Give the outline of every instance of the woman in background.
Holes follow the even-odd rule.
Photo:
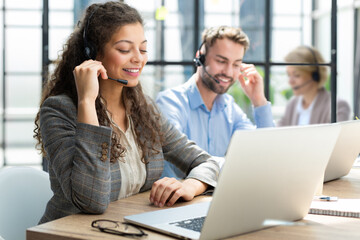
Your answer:
[[[299,65],[294,66],[287,66],[286,69],[289,79],[289,83],[293,91],[294,96],[289,101],[286,107],[285,114],[277,123],[278,126],[303,125],[313,124],[330,123],[331,121],[331,94],[323,87],[328,79],[327,66]],[[324,63],[324,60],[319,51],[313,47],[303,46],[299,46],[287,54],[285,58],[285,62],[290,63],[309,63],[311,64]],[[346,101],[338,99],[337,102],[337,121],[345,121],[350,119],[350,106]]]

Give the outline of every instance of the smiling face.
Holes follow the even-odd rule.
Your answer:
[[[139,81],[139,77],[145,64],[146,64],[148,59],[147,54],[147,41],[145,38],[143,26],[139,23],[135,23],[123,26],[115,32],[108,43],[104,47],[103,56],[99,56],[99,59],[107,71],[108,76],[112,78],[127,80],[129,83],[125,86],[132,87],[137,85]],[[113,80],[105,80],[109,82]]]
[[[226,92],[235,82],[237,80],[240,73],[240,68],[245,51],[244,46],[229,39],[225,38],[223,39],[217,39],[215,42],[208,50],[204,67],[209,74],[202,70],[201,75],[202,81],[204,85],[214,92],[218,94],[222,94]],[[220,82],[218,83],[215,82],[208,74],[213,76]]]

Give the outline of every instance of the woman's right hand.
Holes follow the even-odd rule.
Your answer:
[[[77,66],[73,71],[77,90],[78,98],[78,109],[77,118],[78,122],[99,126],[95,105],[95,101],[99,93],[99,86],[98,77],[100,74],[103,79],[108,79],[107,74],[105,69],[101,62],[92,60],[88,60]]]
[[[73,72],[75,80],[79,102],[85,101],[86,102],[94,102],[98,95],[99,91],[99,86],[98,77],[100,74],[103,79],[108,79],[107,74],[105,69],[101,62],[93,60],[87,60],[82,63],[74,68]]]

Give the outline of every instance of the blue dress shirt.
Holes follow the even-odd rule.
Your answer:
[[[157,97],[156,102],[163,113],[175,127],[185,134],[199,146],[213,156],[224,157],[231,138],[234,132],[239,129],[251,129],[274,126],[273,118],[270,103],[264,106],[254,108],[254,117],[256,126],[251,122],[243,111],[235,102],[232,96],[226,93],[217,96],[212,107],[211,111],[208,110],[203,101],[195,81],[194,76],[185,83],[177,87],[160,92]],[[161,177],[170,177],[183,178],[185,175],[171,163],[165,162],[164,170]]]

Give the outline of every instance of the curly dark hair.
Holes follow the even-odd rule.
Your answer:
[[[76,107],[78,99],[73,70],[77,66],[89,58],[85,54],[84,40],[90,42],[95,49],[96,53],[101,56],[105,45],[111,38],[114,33],[123,26],[128,24],[139,23],[143,25],[143,20],[137,10],[122,2],[107,2],[103,4],[94,4],[88,7],[82,20],[79,25],[70,36],[63,48],[62,54],[58,58],[54,72],[48,79],[44,86],[40,106],[41,107],[43,103],[48,97],[63,94],[70,96]],[[143,151],[142,161],[146,162],[144,156],[148,156],[159,150],[152,148],[162,141],[162,136],[160,130],[160,116],[154,105],[147,100],[140,84],[133,88],[123,87],[122,99],[125,104],[127,113],[131,118],[134,124],[137,143]],[[95,103],[98,118],[100,125],[106,126],[110,126],[111,122],[106,113],[106,103],[99,93]],[[114,130],[112,133],[112,140],[110,161],[114,162],[124,153],[125,149],[120,143],[120,137]],[[41,152],[45,156],[44,146],[41,135],[40,120],[40,111],[36,115],[35,122],[34,137],[37,141],[36,146]],[[83,35],[86,30],[86,39]],[[145,144],[150,142],[153,144]]]

